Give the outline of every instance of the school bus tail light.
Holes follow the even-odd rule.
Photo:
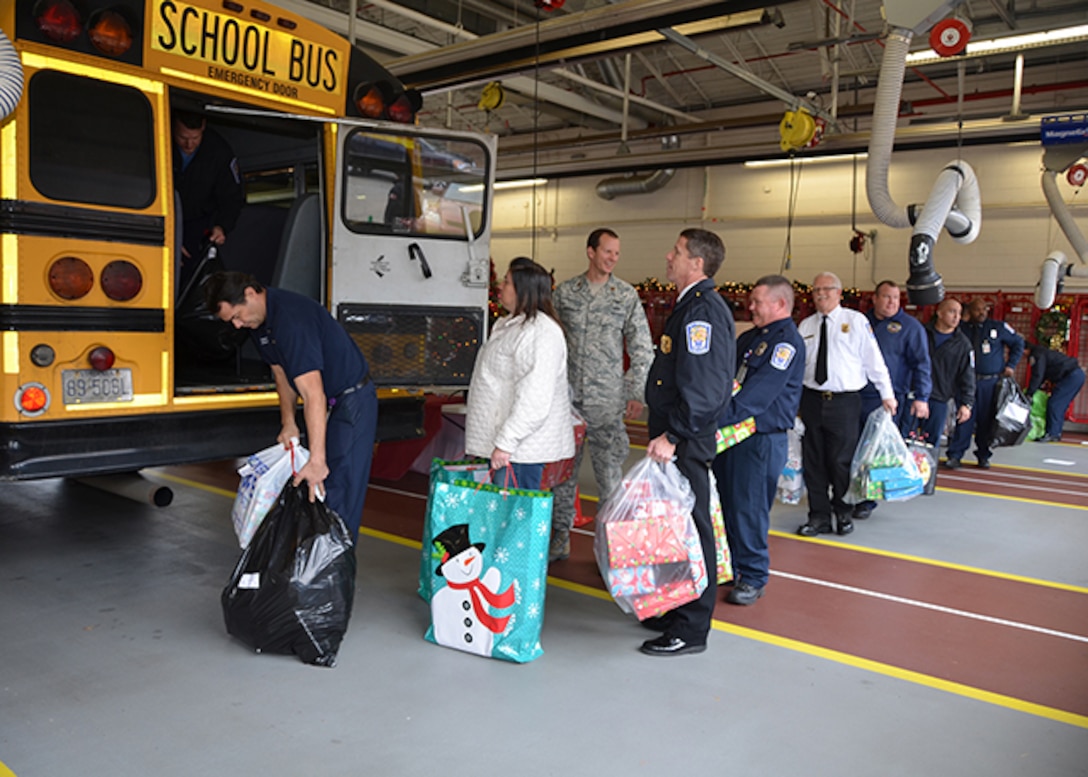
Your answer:
[[[49,269],[48,276],[49,285],[54,294],[66,300],[73,300],[80,299],[88,293],[93,286],[93,273],[87,263],[76,257],[67,256],[53,262]]]
[[[91,350],[88,357],[91,367],[97,371],[101,372],[110,369],[115,362],[115,355],[111,349],[105,346],[99,346]]]
[[[142,275],[135,265],[125,260],[115,260],[106,265],[102,272],[101,283],[103,291],[109,299],[120,302],[129,301],[139,294],[142,288]]]
[[[117,57],[124,55],[132,46],[134,38],[132,26],[122,13],[114,9],[103,9],[92,14],[88,26],[88,35],[95,48],[107,55]]]
[[[15,397],[15,407],[21,413],[28,416],[39,416],[47,410],[50,402],[49,392],[44,385],[35,382],[25,384],[17,389]]]
[[[393,96],[392,86],[384,81],[362,83],[355,91],[355,104],[362,116],[373,119],[381,119],[385,117],[386,109]]]
[[[422,97],[417,90],[409,89],[397,97],[389,107],[388,112],[389,119],[395,122],[410,124],[414,123],[416,113],[422,105]]]
[[[39,28],[49,39],[62,44],[68,44],[75,40],[82,32],[82,19],[78,11],[70,0],[42,0],[34,7],[34,16]]]

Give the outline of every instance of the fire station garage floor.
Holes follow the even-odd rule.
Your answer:
[[[553,566],[542,639],[545,655],[529,665],[516,665],[440,648],[423,640],[429,609],[416,593],[423,500],[418,482],[373,484],[364,519],[354,616],[334,669],[310,667],[291,657],[255,654],[226,634],[218,599],[239,553],[229,518],[231,462],[202,470],[158,470],[145,475],[174,489],[173,505],[158,509],[64,480],[4,484],[0,497],[0,775],[127,777],[214,775],[593,775],[921,775],[1065,777],[1088,774],[1088,444],[1028,445],[998,451],[993,470],[942,471],[938,494],[882,506],[849,537],[795,538],[805,507],[776,505],[772,518],[772,577],[765,598],[749,609],[719,603],[707,653],[673,658],[645,657],[635,649],[650,633],[622,613],[600,588],[591,556],[591,534],[579,533],[571,560]]]

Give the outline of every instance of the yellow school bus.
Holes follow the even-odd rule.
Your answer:
[[[465,386],[487,323],[489,215],[495,144],[490,136],[422,130],[413,121],[420,102],[375,61],[331,31],[275,6],[248,0],[17,0],[0,5],[4,50],[0,55],[0,312],[0,480],[85,475],[245,455],[273,443],[280,423],[271,375],[248,340],[203,310],[201,282],[216,268],[249,272],[264,284],[295,290],[324,303],[364,350],[381,397],[378,439],[397,439],[420,433],[423,388]],[[223,245],[193,256],[182,250],[184,215],[175,188],[175,153],[170,118],[181,111],[197,115],[232,148],[245,202]]]

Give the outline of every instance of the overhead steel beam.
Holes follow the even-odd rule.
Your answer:
[[[405,83],[420,89],[449,88],[463,83],[496,78],[531,67],[545,67],[604,55],[614,51],[662,42],[660,28],[674,28],[689,36],[767,23],[774,16],[764,8],[765,0],[628,0],[622,3],[601,7],[451,45],[430,53],[411,55],[385,64],[389,70]]]

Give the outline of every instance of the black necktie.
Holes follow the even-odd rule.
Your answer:
[[[827,339],[828,335],[827,322],[827,316],[823,315],[820,329],[820,340],[818,348],[815,375],[816,384],[823,385],[828,379],[828,352]]]

